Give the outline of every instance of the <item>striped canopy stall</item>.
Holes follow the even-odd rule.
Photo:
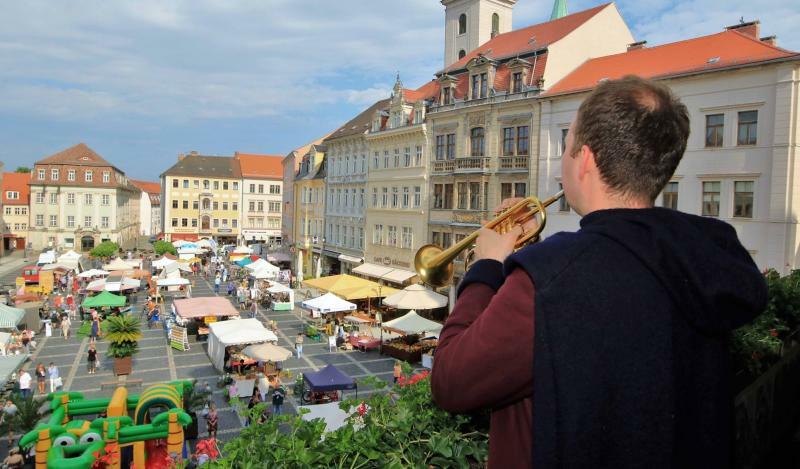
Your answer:
[[[0,329],[15,329],[25,316],[25,310],[1,304],[0,305]]]

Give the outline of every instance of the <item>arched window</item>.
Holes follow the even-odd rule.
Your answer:
[[[465,34],[467,30],[467,18],[466,14],[461,14],[459,18],[459,33],[457,34]]]
[[[458,56],[459,59],[462,59],[466,54],[465,49],[464,51],[463,49],[459,51]]]
[[[492,16],[492,24],[491,37],[496,37],[499,33],[499,15],[495,12]]]
[[[472,129],[471,130],[470,138],[471,148],[471,156],[476,157],[480,157],[484,156],[485,145],[484,144],[485,139],[484,128],[482,127],[477,127]]]

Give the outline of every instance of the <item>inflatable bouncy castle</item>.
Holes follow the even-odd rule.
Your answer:
[[[19,445],[28,450],[35,443],[35,461],[37,469],[89,469],[100,458],[108,468],[117,469],[122,467],[122,452],[132,447],[132,461],[130,465],[138,469],[159,469],[170,465],[170,455],[184,455],[184,427],[191,423],[191,418],[183,409],[183,394],[193,385],[188,381],[175,381],[170,383],[156,384],[146,388],[140,396],[129,396],[125,387],[118,387],[110,399],[84,399],[83,394],[72,392],[57,392],[49,395],[51,415],[46,423],[42,423],[21,438]],[[75,418],[93,416],[93,420]]]

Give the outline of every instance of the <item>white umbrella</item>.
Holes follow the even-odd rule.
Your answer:
[[[408,286],[399,292],[387,297],[383,300],[383,304],[392,307],[400,309],[433,309],[445,306],[448,302],[448,298],[432,291],[418,284]]]
[[[88,278],[106,275],[110,274],[109,273],[108,271],[97,269],[91,269],[78,274],[79,279],[80,278]]]
[[[164,257],[161,258],[155,261],[153,261],[152,266],[156,268],[163,268],[178,261],[174,260]]]
[[[246,355],[255,360],[277,362],[284,361],[293,355],[292,352],[282,347],[269,343],[260,343],[262,344],[248,345],[242,352]]]

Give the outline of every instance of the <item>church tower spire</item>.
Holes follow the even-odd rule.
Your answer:
[[[567,0],[555,0],[550,19],[551,21],[568,15],[567,4]]]

